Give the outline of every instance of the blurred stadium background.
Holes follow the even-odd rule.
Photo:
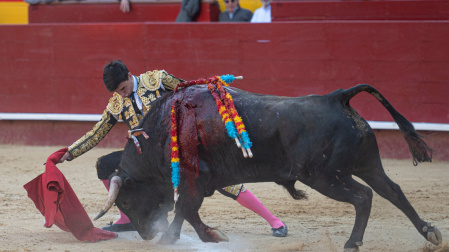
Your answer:
[[[449,0],[392,0],[338,1],[276,0],[271,3],[273,23],[263,24],[237,23],[216,23],[218,14],[223,8],[222,0],[203,0],[198,23],[174,23],[180,7],[180,0],[132,0],[131,13],[121,13],[118,1],[104,0],[70,1],[56,1],[49,4],[29,5],[22,1],[0,0],[0,144],[39,145],[69,145],[89,130],[99,118],[111,95],[104,89],[101,78],[103,65],[113,59],[122,59],[134,74],[160,68],[185,80],[224,74],[244,75],[244,80],[235,82],[234,86],[251,92],[289,96],[316,94],[323,95],[339,88],[347,88],[360,83],[371,84],[383,94],[399,112],[412,122],[435,152],[435,160],[449,160],[449,46]],[[353,107],[370,122],[377,136],[382,156],[390,158],[411,158],[406,144],[386,110],[372,97],[361,95],[352,102]],[[99,146],[121,148],[125,143],[125,126],[119,123]],[[242,7],[254,10],[261,6],[259,0],[240,0]]]

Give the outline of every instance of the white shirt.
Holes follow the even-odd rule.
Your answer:
[[[138,86],[137,79],[134,75],[133,78],[134,82],[133,91],[134,98],[139,109],[142,111],[142,102],[136,91],[137,91]]]
[[[251,20],[250,22],[253,23],[271,23],[271,5],[265,8],[264,6],[263,6],[255,10]]]

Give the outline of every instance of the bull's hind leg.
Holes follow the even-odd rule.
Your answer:
[[[379,161],[377,165],[376,169],[370,170],[356,175],[366,182],[373,190],[381,196],[389,201],[403,212],[411,221],[420,234],[424,236],[424,238],[431,242],[435,245],[439,245],[442,241],[442,236],[439,230],[435,227],[431,226],[431,224],[426,222],[421,219],[404,194],[401,189],[400,186],[393,182],[385,173]]]
[[[311,187],[326,196],[338,201],[350,203],[355,207],[356,215],[355,221],[351,235],[349,239],[344,246],[345,252],[353,252],[358,251],[358,247],[362,245],[363,237],[368,221],[371,209],[373,195],[371,189],[357,182],[350,176],[343,176],[340,174],[336,174],[335,176],[315,182]]]

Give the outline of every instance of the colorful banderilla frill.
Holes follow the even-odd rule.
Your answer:
[[[244,157],[248,156],[252,159],[253,155],[251,151],[252,143],[250,140],[244,124],[236,109],[231,95],[225,90],[221,84],[226,85],[228,84],[223,77],[226,77],[226,80],[231,80],[232,81],[235,79],[234,76],[229,77],[227,74],[226,76],[218,77],[219,80],[216,85],[217,89],[221,95],[221,99],[224,103],[226,107],[227,113],[230,114],[235,125],[233,128],[237,131],[239,136],[242,141],[242,150]],[[236,142],[238,147],[240,147],[240,143]],[[230,135],[228,129],[228,136],[233,137]],[[225,120],[226,128],[228,125]],[[232,132],[233,136],[235,134]]]
[[[171,137],[171,160],[172,176],[172,180],[174,191],[174,201],[177,202],[179,196],[178,193],[178,188],[180,177],[179,153],[178,137],[177,130],[177,105],[178,101],[176,100],[175,100],[172,106],[171,113],[171,129],[170,133]]]
[[[240,76],[236,77],[232,75],[223,75],[221,76],[217,76],[179,83],[174,90],[175,93],[180,88],[196,85],[206,84],[214,99],[218,111],[225,125],[229,137],[235,140],[237,146],[242,149],[243,154],[245,158],[249,156],[250,158],[254,157],[251,151],[252,143],[250,140],[244,124],[235,107],[232,96],[222,86],[229,86],[230,83],[237,79],[244,79]],[[176,99],[172,105],[171,114],[171,145],[172,151],[171,156],[172,180],[174,191],[174,198],[176,203],[179,196],[178,193],[178,186],[180,178],[179,152],[179,148],[177,130],[177,112],[178,102]]]
[[[232,75],[224,75],[211,77],[205,79],[203,78],[191,81],[179,83],[175,89],[175,93],[180,88],[194,85],[207,84],[210,91],[215,100],[218,112],[221,116],[227,130],[228,135],[235,140],[237,146],[242,148],[242,150],[244,157],[253,157],[251,150],[252,143],[251,142],[242,120],[236,109],[231,95],[224,89],[222,85],[227,86],[236,79],[244,79],[240,76],[235,77]]]

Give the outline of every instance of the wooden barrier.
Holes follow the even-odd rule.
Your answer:
[[[102,66],[112,59],[122,59],[133,74],[139,74],[147,70],[163,69],[181,78],[188,80],[224,74],[244,75],[244,80],[235,82],[234,86],[251,92],[290,96],[314,94],[325,94],[340,88],[347,88],[356,84],[365,83],[373,85],[408,119],[414,122],[449,123],[449,71],[449,48],[445,45],[449,39],[449,21],[311,21],[263,24],[238,24],[204,23],[181,24],[169,23],[147,23],[37,24],[10,26],[0,26],[0,80],[2,87],[0,94],[0,112],[15,113],[53,113],[100,114],[104,109],[110,96],[102,85]],[[63,122],[19,122],[1,121],[0,143],[53,144],[68,145],[80,136],[79,132],[71,133],[73,129]],[[388,112],[371,96],[363,94],[356,97],[351,104],[366,120],[381,121],[392,121]],[[446,147],[436,151],[440,157],[448,157],[449,137],[443,132],[431,133],[429,139],[438,136],[439,146]],[[67,127],[66,133],[71,137],[55,136],[53,127]],[[46,128],[48,124],[52,125],[48,131],[34,131],[41,127]],[[93,126],[93,122],[86,122],[89,127]],[[397,143],[404,145],[403,140]]]
[[[181,78],[188,80],[220,74],[244,75],[245,80],[235,82],[235,86],[252,92],[291,96],[328,93],[338,88],[346,88],[361,83],[372,84],[390,100],[394,106],[410,120],[416,122],[447,123],[449,112],[449,72],[448,21],[339,22],[310,22],[255,24],[173,24],[138,23],[106,24],[47,24],[15,26],[0,26],[0,53],[0,79],[2,86],[0,105],[2,112],[56,113],[100,114],[110,98],[102,83],[102,66],[112,59],[121,59],[128,65],[131,72],[137,74],[153,69],[163,69]],[[390,116],[382,110],[378,101],[364,97],[354,100],[354,105],[368,120],[381,121],[391,121]]]

